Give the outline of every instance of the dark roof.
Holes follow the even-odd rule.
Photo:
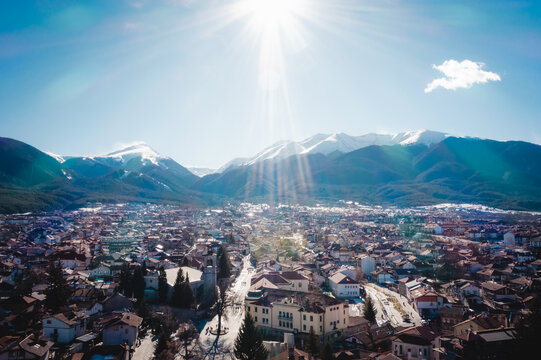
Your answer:
[[[510,328],[504,329],[491,330],[483,331],[478,331],[477,336],[485,342],[492,342],[511,341],[516,339],[516,333],[514,329]]]
[[[333,305],[341,304],[342,302],[334,298],[324,294],[300,293],[293,291],[277,289],[266,289],[262,297],[255,301],[253,305],[266,306],[270,306],[272,302],[278,301],[284,298],[291,298],[294,303],[305,308],[303,310],[310,312],[321,313],[325,312],[325,307]]]

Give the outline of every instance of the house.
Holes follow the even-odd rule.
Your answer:
[[[102,308],[104,313],[109,313],[115,311],[120,311],[133,310],[134,308],[135,301],[119,293],[115,293],[107,298],[102,302]]]
[[[465,334],[469,332],[474,332],[499,328],[505,325],[506,319],[504,315],[499,316],[495,315],[489,315],[482,313],[471,318],[458,323],[456,325],[452,326],[454,335],[459,336]]]
[[[358,298],[360,295],[360,284],[354,280],[350,277],[342,273],[338,272],[329,278],[329,285],[332,290],[333,294],[337,297],[342,298]]]
[[[412,291],[413,305],[416,311],[423,317],[431,317],[436,315],[436,310],[440,308],[443,304],[443,297],[435,292],[419,288]]]
[[[54,315],[46,317],[42,320],[43,333],[46,338],[58,343],[70,343],[78,336],[82,335],[86,329],[86,316],[74,316],[70,313],[59,313]]]
[[[5,336],[0,339],[0,360],[44,360],[49,359],[49,351],[54,343],[45,339],[40,339],[36,342],[34,335],[29,335],[21,339],[19,336]]]
[[[115,316],[106,323],[103,328],[103,345],[121,345],[125,343],[131,348],[135,343],[137,339],[139,327],[144,319],[130,312],[125,312],[119,316]]]
[[[433,350],[441,347],[440,335],[436,330],[429,327],[411,327],[396,333],[392,340],[392,354],[403,359],[415,359],[438,360],[440,359],[440,354]]]
[[[379,268],[371,273],[372,279],[374,281],[378,283],[379,284],[383,284],[389,282],[394,282],[393,276],[392,272],[386,270],[381,268]]]

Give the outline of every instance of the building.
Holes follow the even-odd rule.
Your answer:
[[[349,321],[348,305],[336,299],[324,294],[308,294],[283,290],[274,290],[268,289],[264,291],[251,291],[245,299],[245,308],[253,317],[257,327],[264,332],[280,332],[309,333],[311,329],[318,335],[329,335],[347,328]]]
[[[0,338],[0,360],[44,360],[49,359],[49,351],[54,343],[45,339],[40,339],[35,341],[34,335],[29,335],[22,339],[17,336],[7,336]]]
[[[440,335],[437,331],[429,327],[412,327],[396,333],[392,340],[392,354],[403,359],[415,359],[438,360],[440,359],[439,352],[435,351],[441,347]]]
[[[130,348],[134,345],[137,339],[139,327],[144,319],[134,314],[126,312],[119,316],[115,316],[106,323],[103,328],[103,345],[122,345],[126,343]]]
[[[45,337],[55,342],[62,343],[69,343],[74,340],[78,336],[83,335],[86,329],[86,316],[81,317],[70,314],[59,313],[54,315],[46,317],[42,320],[43,332]]]
[[[342,273],[338,272],[329,278],[329,285],[332,290],[333,294],[337,297],[342,298],[358,298],[360,295],[360,284],[354,280],[350,277]]]

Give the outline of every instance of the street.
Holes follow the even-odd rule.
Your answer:
[[[251,280],[254,270],[250,263],[250,256],[245,256],[243,267],[241,272],[228,291],[229,295],[233,298],[234,305],[227,310],[227,317],[222,317],[222,328],[228,331],[225,335],[220,336],[217,344],[215,344],[216,336],[210,333],[211,328],[217,329],[218,317],[216,316],[206,324],[199,337],[199,341],[202,351],[206,358],[215,359],[231,358],[235,339],[242,324],[244,317],[244,300],[247,294],[251,284]]]
[[[377,285],[375,284],[367,284],[365,287],[366,293],[371,296],[374,301],[377,312],[376,321],[380,324],[390,320],[392,326],[403,326],[405,327],[421,325],[421,318],[417,312],[415,311],[406,298],[395,292]],[[404,321],[402,314],[408,314],[410,318],[410,322]]]

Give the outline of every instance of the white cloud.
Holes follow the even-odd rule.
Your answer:
[[[433,68],[443,73],[445,77],[438,78],[429,83],[424,90],[426,94],[440,87],[449,90],[455,90],[458,88],[470,88],[473,84],[482,83],[486,83],[489,81],[502,81],[499,75],[495,73],[482,70],[485,64],[480,62],[474,62],[470,60],[464,60],[461,62],[452,59],[444,61],[442,65],[433,65]]]

